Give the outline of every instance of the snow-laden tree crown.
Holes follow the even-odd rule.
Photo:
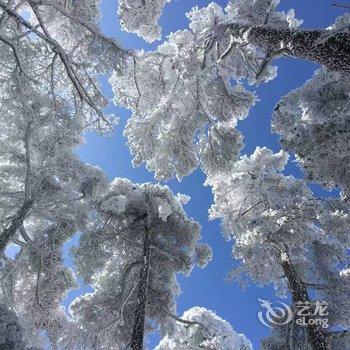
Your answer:
[[[195,350],[199,349],[218,350],[253,350],[252,346],[249,340],[244,335],[236,333],[228,322],[221,318],[212,311],[201,307],[195,307],[185,312],[180,320],[177,322],[173,333],[166,335],[155,349],[156,350]]]
[[[273,59],[282,55],[289,55],[312,60],[328,66],[332,69],[343,71],[341,66],[334,67],[334,57],[322,46],[328,44],[328,39],[342,34],[346,27],[346,20],[340,20],[333,26],[324,31],[305,31],[297,29],[303,21],[295,19],[293,9],[287,13],[276,11],[279,1],[263,0],[251,0],[249,1],[230,1],[225,9],[214,3],[209,4],[207,8],[200,9],[196,7],[186,15],[190,20],[189,29],[178,31],[169,35],[166,41],[153,52],[138,52],[136,56],[129,59],[125,70],[117,70],[110,79],[114,92],[116,104],[129,108],[133,112],[125,131],[130,149],[134,157],[134,165],[139,165],[144,162],[158,179],[169,179],[176,175],[180,179],[189,174],[200,164],[205,171],[209,172],[226,165],[231,159],[235,160],[237,154],[242,147],[242,137],[235,127],[239,120],[247,117],[250,109],[257,101],[257,97],[241,85],[242,80],[252,84],[270,81],[276,76],[276,67],[271,65]],[[347,56],[344,52],[338,60],[347,61]],[[320,51],[318,57],[311,57],[317,54],[317,47]],[[328,60],[332,56],[332,63]]]
[[[257,101],[256,96],[241,85],[240,80],[244,78],[251,84],[272,79],[276,74],[276,69],[265,62],[259,50],[242,39],[222,33],[222,24],[232,20],[249,21],[250,12],[242,13],[230,5],[224,11],[218,4],[212,3],[206,8],[200,9],[196,7],[187,15],[190,20],[190,28],[172,33],[164,43],[154,52],[139,52],[137,57],[129,59],[127,69],[123,71],[116,71],[110,79],[115,95],[115,102],[132,110],[133,114],[129,120],[125,131],[130,149],[134,156],[134,164],[138,165],[145,162],[149,170],[154,171],[157,179],[169,179],[175,175],[180,179],[189,174],[200,164],[206,172],[214,171],[219,167],[225,167],[230,160],[234,160],[242,147],[242,136],[235,128],[237,121],[246,117],[250,109]],[[286,14],[277,12],[274,5],[269,12],[269,23],[276,23],[287,28],[294,27],[299,24],[294,18],[292,13]]]
[[[208,37],[218,41],[230,35],[235,44],[230,47],[245,43],[261,50],[266,56],[263,64],[257,72],[261,73],[271,60],[283,54],[316,62],[335,70],[350,71],[350,60],[347,53],[350,47],[350,37],[346,21],[338,20],[334,25],[324,29],[304,29],[300,30],[296,28],[304,21],[295,19],[294,10],[290,9],[287,13],[276,10],[281,0],[228,0],[225,10],[228,16],[216,16],[216,29],[211,31],[205,26],[201,28]],[[167,1],[137,1],[133,2],[121,0],[121,8],[125,2],[123,16],[131,18],[121,19],[126,29],[137,33],[147,39],[147,30],[159,33],[159,28],[156,21]],[[215,7],[219,9],[222,8],[213,1],[208,6],[209,11]],[[154,14],[145,19],[145,14],[152,8]],[[135,17],[140,19],[138,29],[136,25]],[[339,7],[348,8],[346,5]],[[130,24],[125,26],[125,21]],[[193,9],[198,10],[198,6]]]
[[[94,198],[105,188],[107,181],[101,169],[82,163],[74,153],[82,141],[80,124],[69,116],[68,109],[56,107],[51,96],[32,89],[19,75],[13,85],[5,84],[0,97],[1,116],[0,145],[0,184],[1,200],[0,204],[1,222],[0,248],[2,253],[9,243],[13,242],[21,248],[15,260],[6,259],[1,267],[1,287],[0,298],[2,303],[9,305],[15,310],[23,325],[26,343],[41,347],[40,335],[44,329],[53,344],[57,343],[59,336],[67,321],[61,303],[69,290],[76,286],[72,272],[63,266],[61,255],[63,244],[72,237],[78,228],[86,225]]]
[[[350,287],[349,280],[340,267],[348,260],[349,234],[350,224],[348,203],[338,199],[325,201],[314,197],[304,181],[282,174],[289,157],[283,150],[275,154],[268,149],[258,147],[250,157],[244,156],[234,164],[229,172],[209,178],[207,182],[213,187],[214,203],[210,211],[210,218],[222,218],[223,228],[227,239],[234,239],[233,257],[241,261],[241,266],[231,272],[231,279],[237,279],[245,285],[247,276],[258,285],[274,283],[282,295],[289,289],[294,303],[311,301],[310,293],[316,294],[315,300],[329,301],[329,321],[333,326],[349,328],[350,322],[349,306]],[[317,346],[317,339],[325,339],[325,335],[319,334],[319,330],[306,328],[307,336],[313,346]]]
[[[150,332],[154,330],[154,322],[164,330],[171,328],[173,321],[172,316],[176,311],[176,297],[181,293],[176,274],[180,272],[188,276],[196,264],[202,268],[212,259],[211,249],[205,244],[198,243],[200,236],[200,225],[187,217],[182,207],[190,199],[183,195],[174,196],[168,188],[150,184],[136,185],[125,179],[114,179],[107,193],[96,203],[93,219],[80,239],[80,245],[74,251],[78,276],[82,276],[86,283],[92,283],[95,292],[78,298],[71,306],[74,318],[88,334],[92,335],[99,349],[124,349],[130,344],[135,346],[135,332]]]

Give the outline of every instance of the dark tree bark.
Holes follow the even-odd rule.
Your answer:
[[[22,206],[15,215],[15,216],[12,220],[8,228],[5,229],[0,237],[0,254],[3,253],[6,248],[7,245],[11,239],[15,234],[19,228],[23,225],[23,221],[24,221],[33,204],[34,200],[32,199],[28,199],[30,200],[25,201]]]
[[[293,306],[299,302],[306,303],[310,303],[310,299],[308,293],[307,288],[305,284],[300,278],[294,266],[291,261],[287,252],[283,252],[281,255],[281,265],[288,283],[288,286],[292,296]],[[309,343],[313,350],[330,350],[327,339],[326,334],[317,326],[307,324],[306,329],[306,330]],[[308,324],[308,320],[313,317],[306,316],[306,321]]]
[[[267,54],[271,56],[275,53],[285,54],[296,58],[308,60],[325,66],[332,70],[339,71],[350,71],[350,32],[334,32],[323,30],[307,30],[295,29],[277,28],[267,25],[255,26],[243,25],[232,23],[223,25],[226,34],[232,34],[235,36],[241,36],[245,35],[248,42],[264,50]]]
[[[142,350],[144,341],[144,330],[146,309],[148,293],[149,285],[149,271],[150,265],[151,249],[150,230],[147,226],[145,233],[144,243],[143,248],[143,264],[140,271],[137,295],[138,300],[138,304],[136,308],[131,341],[131,350]]]

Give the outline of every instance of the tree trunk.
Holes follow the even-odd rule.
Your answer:
[[[300,278],[292,263],[289,258],[288,253],[285,252],[281,254],[281,264],[286,277],[288,282],[288,286],[292,296],[293,303],[294,305],[299,302],[305,303],[310,301],[306,285]],[[317,326],[311,325],[307,325],[306,329],[308,340],[313,350],[330,350],[330,349],[327,343],[326,336],[322,330]],[[313,317],[306,316],[306,323]]]
[[[12,219],[11,223],[8,228],[5,229],[0,237],[0,254],[2,254],[6,248],[6,247],[10,240],[15,234],[16,232],[21,226],[32,206],[34,201],[33,199],[28,199],[30,200],[25,201],[22,206],[15,215],[16,216]]]
[[[339,71],[350,71],[350,32],[334,32],[323,30],[308,30],[281,28],[276,28],[268,25],[252,26],[232,23],[223,25],[226,33],[242,37],[244,34],[247,42],[260,48],[270,54],[281,52],[296,58],[308,60],[325,66],[332,70]]]
[[[137,296],[138,300],[138,304],[135,313],[132,335],[131,344],[131,350],[142,350],[144,341],[144,334],[145,316],[148,293],[149,272],[151,252],[150,230],[147,227],[145,234],[143,249],[143,264],[140,271],[139,279]]]

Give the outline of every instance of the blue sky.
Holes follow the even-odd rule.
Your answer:
[[[201,223],[203,240],[212,246],[214,253],[214,261],[203,270],[196,269],[189,278],[179,277],[183,293],[178,300],[178,314],[181,315],[185,310],[194,306],[203,306],[213,310],[232,324],[236,331],[243,333],[252,341],[255,349],[259,348],[260,339],[269,334],[269,330],[258,322],[257,314],[260,309],[258,298],[276,301],[272,288],[260,288],[252,285],[243,291],[236,283],[228,284],[225,280],[226,273],[238,263],[231,259],[231,243],[226,243],[221,235],[219,222],[208,222],[207,215],[212,199],[210,188],[203,187],[204,177],[199,170],[179,183],[173,180],[167,183],[175,193],[180,192],[190,195],[192,199],[186,207],[187,213]],[[277,62],[279,74],[275,80],[258,88],[257,92],[262,101],[253,108],[249,117],[240,123],[239,127],[245,137],[246,146],[243,153],[251,154],[256,146],[266,146],[276,151],[280,149],[277,136],[270,133],[270,120],[273,109],[279,98],[292,89],[301,85],[312,76],[313,72],[317,66],[311,63],[288,59],[282,59]],[[114,135],[109,138],[98,136],[91,133],[87,134],[87,143],[78,151],[81,159],[91,164],[100,166],[108,175],[110,179],[117,177],[126,177],[136,182],[154,181],[153,176],[143,167],[134,169],[131,164],[131,157],[122,134],[126,121],[130,115],[129,111],[111,106],[107,109],[116,113],[120,118],[120,123]],[[297,18],[302,18],[304,22],[303,27],[320,28],[330,25],[344,10],[332,6],[332,0],[282,0],[281,10],[295,9]],[[149,45],[134,35],[122,32],[117,19],[117,9],[116,0],[102,0],[101,8],[102,12],[101,27],[106,34],[117,38],[124,47],[151,49],[156,47],[159,43]],[[185,13],[196,5],[200,7],[206,6],[210,1],[202,0],[173,0],[165,9],[161,22],[164,34],[187,27],[188,23]],[[303,175],[291,161],[285,172],[299,178]],[[88,291],[88,286],[71,293],[65,303],[66,305],[80,293]],[[103,77],[103,85],[106,95],[113,98],[106,77]],[[331,195],[315,186],[311,186],[317,195]],[[157,336],[151,336],[149,340],[151,350],[157,342]],[[75,242],[71,242],[66,248],[64,253],[67,264],[71,265],[67,247]],[[217,0],[220,5],[225,6],[227,1]]]

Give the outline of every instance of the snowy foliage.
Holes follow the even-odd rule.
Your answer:
[[[1,230],[7,230],[5,235],[0,237],[1,251],[25,220],[31,216],[41,217],[53,221],[62,219],[66,221],[76,221],[81,223],[86,215],[89,201],[103,188],[106,181],[104,174],[97,168],[82,163],[75,154],[77,147],[82,143],[81,126],[75,119],[70,118],[65,108],[57,109],[51,97],[33,90],[21,79],[12,84],[8,84],[0,93],[0,120],[1,124],[0,139],[0,191],[1,195],[0,210],[3,219],[0,225]]]
[[[148,270],[148,279],[142,287],[147,296],[145,332],[153,331],[155,322],[164,329],[171,327],[172,319],[169,315],[175,312],[176,298],[181,291],[175,275],[180,272],[188,276],[191,272],[195,264],[203,268],[212,258],[211,249],[206,245],[198,244],[200,227],[197,222],[187,218],[180,202],[167,187],[148,184],[136,185],[125,179],[114,179],[108,192],[96,205],[96,214],[87,231],[84,232],[80,240],[80,245],[74,251],[78,275],[83,277],[86,283],[92,283],[95,292],[77,298],[70,307],[75,319],[86,332],[96,337],[98,348],[118,349],[123,348],[130,342],[135,316],[142,308],[138,303],[138,292],[144,269]]]
[[[303,21],[296,20],[292,9],[286,13],[277,11],[278,0],[250,0],[248,1],[230,1],[225,9],[212,2],[205,8],[194,7],[187,15],[190,20],[189,29],[171,33],[166,41],[153,52],[139,52],[127,60],[122,70],[117,69],[110,79],[114,92],[116,103],[132,110],[133,114],[127,125],[125,132],[131,152],[134,156],[134,165],[145,163],[148,169],[155,172],[156,179],[168,180],[174,176],[180,179],[189,174],[200,164],[207,173],[236,160],[238,153],[242,146],[242,137],[235,128],[239,120],[247,116],[250,108],[257,100],[254,94],[245,90],[239,83],[244,79],[250,84],[256,84],[273,79],[276,75],[276,67],[271,66],[272,61],[277,57],[285,54],[296,57],[315,61],[340,71],[350,70],[342,65],[350,65],[345,49],[350,42],[346,28],[348,16],[337,20],[336,24],[322,31],[310,31],[297,29]],[[334,38],[339,35],[345,44],[335,49]],[[130,11],[129,17],[132,22],[134,17]]]
[[[268,149],[258,147],[251,157],[243,156],[239,161],[235,163],[230,172],[209,178],[207,182],[212,186],[214,195],[214,204],[209,212],[212,219],[222,218],[224,231],[227,239],[235,237],[234,257],[244,261],[244,268],[258,284],[279,280],[281,274],[279,257],[274,246],[271,242],[275,241],[282,242],[282,236],[284,243],[290,245],[290,249],[299,251],[298,255],[303,254],[300,248],[307,239],[311,240],[316,233],[305,221],[310,218],[303,219],[305,210],[309,205],[308,212],[313,215],[313,209],[310,205],[311,192],[303,182],[290,177],[284,177],[281,173],[288,160],[288,156],[284,151],[274,154]],[[295,221],[291,220],[291,216],[295,217]]]
[[[171,0],[119,0],[119,10],[118,12],[121,24],[123,30],[135,33],[149,42],[152,42],[161,38],[161,28],[158,24],[158,21],[162,13],[164,5]]]
[[[348,269],[345,269],[341,271],[340,272],[340,276],[349,277],[350,277],[350,268],[346,268]]]
[[[40,334],[45,329],[53,345],[57,342],[66,321],[61,303],[69,289],[75,286],[74,278],[70,270],[63,267],[61,256],[62,245],[73,235],[78,228],[84,225],[91,209],[91,202],[105,188],[107,181],[101,170],[80,161],[75,153],[77,148],[84,141],[81,135],[83,128],[78,118],[72,118],[69,114],[69,107],[62,104],[57,105],[50,94],[45,94],[41,89],[36,88],[21,75],[17,75],[15,81],[3,83],[0,98],[0,189],[1,197],[0,206],[1,224],[0,247],[2,252],[10,242],[14,242],[21,248],[14,261],[2,258],[3,262],[0,271],[2,288],[0,294],[1,302],[6,303],[16,311],[24,327],[25,341],[32,346],[41,347],[42,341]]]
[[[169,179],[176,175],[179,179],[191,173],[198,165],[201,160],[200,154],[204,153],[203,160],[208,152],[205,145],[214,139],[213,143],[218,149],[213,148],[212,152],[217,154],[218,158],[235,158],[236,149],[241,149],[241,136],[233,129],[238,120],[247,116],[249,109],[256,99],[254,95],[246,90],[240,85],[230,86],[229,77],[223,70],[220,74],[216,67],[208,68],[202,75],[200,65],[202,53],[197,53],[194,35],[189,32],[177,32],[170,37],[168,42],[162,45],[159,50],[164,51],[164,55],[156,53],[142,55],[136,61],[131,60],[128,72],[121,75],[115,73],[110,80],[114,90],[116,102],[133,110],[133,116],[129,120],[125,131],[131,151],[134,155],[134,166],[146,162],[148,169],[155,172],[156,179]],[[232,141],[225,145],[230,133],[237,136],[238,146]],[[220,128],[224,135],[223,140],[217,141],[220,136]],[[176,52],[185,57],[172,57]],[[189,46],[185,51],[182,46]],[[190,72],[190,66],[195,70]],[[216,125],[220,121],[220,127]]]
[[[264,64],[264,68],[257,74],[264,61],[259,51],[238,38],[220,34],[220,24],[235,20],[237,16],[242,19],[243,14],[238,15],[235,10],[224,12],[222,8],[212,2],[207,8],[201,9],[196,7],[187,15],[191,21],[189,30],[178,31],[169,35],[168,40],[161,44],[155,52],[139,52],[137,56],[130,59],[126,69],[115,72],[110,80],[114,91],[116,103],[132,110],[134,115],[129,120],[125,131],[130,149],[134,156],[134,164],[139,165],[144,161],[150,171],[154,171],[157,179],[169,179],[175,175],[180,179],[189,174],[201,163],[205,171],[211,171],[235,160],[242,145],[242,137],[235,127],[238,121],[248,115],[250,108],[257,100],[254,94],[248,91],[240,84],[240,80],[245,79],[251,84],[272,79],[276,74],[275,68]],[[285,18],[286,26],[288,26],[287,16],[276,12],[272,6],[269,13],[272,21]],[[250,15],[246,13],[247,21]]]
[[[20,75],[22,81],[33,90],[52,96],[56,106],[64,104],[71,116],[80,121],[83,127],[101,132],[111,129],[117,120],[112,116],[104,116],[101,110],[108,104],[99,87],[98,74],[102,73],[112,66],[116,69],[121,64],[125,53],[113,40],[103,37],[97,26],[99,1],[95,0],[71,1],[45,1],[30,0],[26,1],[0,1],[0,15],[2,16],[0,41],[1,85],[14,84]]]
[[[299,350],[312,350],[309,343],[308,344],[307,336],[305,331],[305,327],[298,326],[293,323],[289,323],[289,324],[281,326],[277,326],[273,328],[270,335],[266,338],[262,339],[261,344],[261,350],[284,350],[293,347]],[[293,337],[291,337],[291,333],[293,333]],[[341,350],[346,350],[344,349],[338,349]]]
[[[274,26],[282,28],[294,28],[299,27],[302,23],[302,21],[295,19],[294,9],[290,9],[287,13],[275,11],[280,1],[278,0],[229,0],[226,10],[232,17],[233,22],[245,24],[256,25],[268,24]]]
[[[199,307],[195,307],[183,313],[182,320],[189,321],[189,323],[177,322],[173,333],[166,335],[155,349],[156,350],[195,350],[199,349],[216,350],[252,350],[252,346],[249,340],[244,335],[236,333],[228,322],[219,317],[212,311]]]
[[[348,233],[350,226],[348,203],[336,199],[327,201],[323,201],[313,197],[312,193],[303,181],[281,173],[288,159],[287,154],[282,151],[276,154],[265,148],[258,148],[251,157],[243,156],[232,168],[230,172],[209,178],[208,182],[213,188],[215,202],[210,211],[211,219],[221,218],[227,239],[234,238],[233,257],[242,261],[242,265],[231,273],[231,278],[236,278],[243,282],[245,276],[249,276],[256,284],[263,285],[273,282],[282,293],[288,288],[293,293],[293,283],[287,277],[286,264],[293,270],[301,284],[306,284],[305,289],[315,289],[320,300],[329,301],[329,319],[332,324],[348,327],[350,325],[349,310],[350,282],[339,275],[341,263],[347,261],[350,242]]]
[[[324,68],[317,71],[312,79],[303,86],[289,93],[279,101],[274,113],[272,129],[282,135],[281,140],[282,146],[287,150],[296,153],[298,162],[306,173],[308,179],[318,183],[328,189],[340,187],[347,196],[350,192],[350,173],[349,168],[350,146],[350,75],[346,72],[341,73],[328,70]]]
[[[51,225],[37,220],[29,223],[26,228],[28,242],[21,244],[21,250],[14,261],[10,261],[2,268],[2,289],[0,295],[0,300],[4,303],[9,303],[16,311],[24,328],[23,332],[26,342],[32,346],[41,347],[45,343],[41,332],[45,330],[53,346],[58,342],[60,335],[64,330],[67,324],[67,319],[61,303],[69,290],[76,287],[74,275],[70,269],[63,266],[61,251],[63,243],[73,235],[76,228],[64,222],[58,225]]]
[[[205,171],[209,172],[236,160],[238,153],[242,146],[242,137],[235,128],[237,122],[247,116],[250,108],[256,101],[254,94],[244,89],[239,83],[244,79],[250,84],[255,84],[273,79],[276,75],[276,68],[270,65],[275,57],[285,54],[323,62],[324,54],[320,45],[319,52],[310,49],[319,40],[325,43],[334,34],[338,33],[339,24],[334,28],[329,28],[324,32],[315,32],[313,36],[307,32],[295,30],[302,22],[295,19],[293,9],[286,13],[277,11],[278,0],[251,0],[249,1],[230,1],[225,10],[213,2],[203,9],[195,7],[187,15],[190,20],[189,30],[182,30],[170,34],[167,40],[153,52],[139,52],[127,60],[123,70],[116,70],[110,80],[114,93],[116,103],[132,110],[133,114],[127,125],[125,132],[131,152],[134,156],[134,165],[145,163],[148,169],[155,172],[156,179],[169,179],[175,176],[180,179],[189,174],[200,164]]]

